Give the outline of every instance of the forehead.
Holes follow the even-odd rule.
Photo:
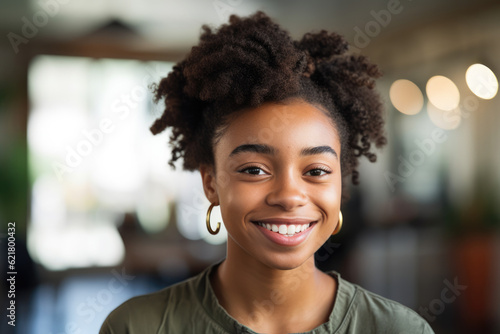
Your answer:
[[[215,154],[221,153],[227,156],[236,147],[243,144],[265,144],[277,148],[278,153],[284,150],[294,150],[299,151],[305,147],[327,145],[331,147],[340,155],[340,144],[338,132],[331,118],[317,107],[302,100],[296,100],[285,104],[266,103],[256,108],[248,109],[235,113],[230,119],[221,137],[214,149]]]

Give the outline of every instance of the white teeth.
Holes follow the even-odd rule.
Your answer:
[[[257,222],[259,226],[261,226],[273,232],[275,232],[288,236],[292,236],[306,230],[308,227],[309,229],[310,224],[298,225],[288,225],[284,224],[280,225],[263,223],[261,222]]]
[[[280,225],[279,227],[279,231],[278,231],[279,233],[285,235],[283,234],[287,234],[287,230],[288,230],[286,225]]]

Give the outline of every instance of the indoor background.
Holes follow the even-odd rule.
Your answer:
[[[205,230],[204,219],[209,203],[203,194],[200,175],[169,168],[168,133],[153,137],[148,129],[162,108],[153,104],[150,88],[196,45],[203,23],[215,27],[226,22],[230,14],[248,15],[262,9],[299,39],[306,32],[324,29],[339,32],[350,42],[352,50],[368,56],[384,73],[377,86],[386,106],[388,145],[378,153],[377,163],[361,163],[361,184],[351,188],[351,199],[343,205],[344,227],[338,235],[330,239],[316,254],[317,265],[324,270],[338,270],[344,278],[418,311],[438,333],[500,333],[500,134],[500,98],[497,93],[500,70],[500,3],[496,1],[397,0],[327,1],[197,0],[185,1],[157,0],[0,0],[0,205],[1,333],[96,333],[109,312],[129,297],[154,291],[197,273],[225,255],[225,232],[213,237]],[[13,323],[11,300],[15,301],[15,328]],[[216,208],[211,219],[221,219]]]

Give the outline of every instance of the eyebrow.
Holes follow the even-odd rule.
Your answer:
[[[243,144],[235,148],[228,156],[231,157],[241,153],[248,152],[264,154],[271,155],[276,155],[277,150],[273,147],[263,144]],[[307,156],[327,153],[332,155],[338,159],[338,155],[332,147],[325,145],[322,146],[310,147],[303,148],[300,153],[301,156]]]
[[[276,154],[276,150],[272,147],[268,145],[262,144],[242,144],[244,145],[240,145],[233,150],[229,155],[229,157],[242,153],[246,152],[250,152],[263,154],[274,155]]]
[[[334,155],[338,160],[338,156],[336,152],[332,147],[325,145],[321,146],[303,148],[301,151],[300,155],[303,156],[313,155],[320,154],[328,153]]]

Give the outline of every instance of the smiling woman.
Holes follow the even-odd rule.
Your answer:
[[[385,144],[381,103],[374,89],[374,79],[380,75],[378,68],[361,56],[347,54],[348,45],[339,35],[325,31],[306,35],[299,41],[292,40],[289,35],[261,11],[247,18],[231,16],[230,23],[213,32],[206,25],[199,45],[162,80],[156,90],[156,100],[164,99],[166,108],[163,115],[150,127],[154,135],[172,127],[171,142],[174,146],[170,164],[183,157],[183,169],[200,171],[206,197],[212,203],[207,214],[207,228],[216,234],[209,222],[212,207],[219,205],[228,235],[226,258],[193,278],[155,293],[131,299],[112,312],[102,326],[101,333],[288,333],[292,332],[327,333],[433,333],[428,324],[413,311],[344,280],[335,272],[324,273],[315,267],[314,254],[342,225],[341,205],[344,181],[350,175],[353,182],[358,183],[358,158],[363,155],[373,162],[377,158],[371,151],[372,145],[379,147]]]
[[[329,117],[309,103],[296,99],[283,104],[266,103],[256,108],[240,112],[233,118],[214,148],[215,166],[201,165],[200,170],[207,198],[213,203],[219,203],[229,237],[227,258],[220,268],[223,268],[235,258],[235,262],[247,266],[257,259],[260,264],[284,270],[297,268],[309,259],[326,241],[336,227],[340,210],[341,182],[340,162],[336,152],[340,152],[339,136]],[[258,130],[267,127],[273,117],[273,110],[285,112],[293,116],[285,129],[271,138],[252,138]],[[224,184],[218,181],[223,174]],[[294,232],[300,228],[300,233]]]

